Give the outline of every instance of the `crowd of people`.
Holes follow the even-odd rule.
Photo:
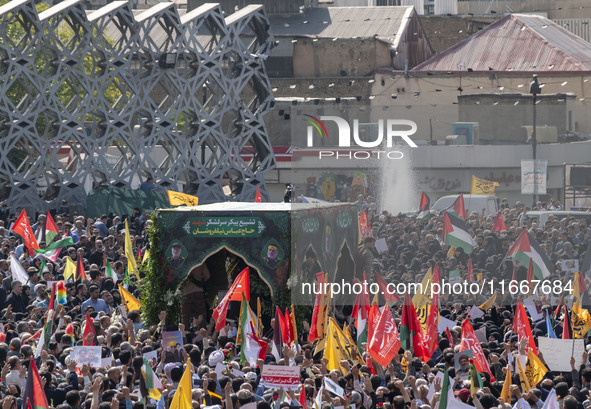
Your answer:
[[[129,292],[140,298],[140,286],[134,279],[126,279],[127,260],[124,249],[124,217],[112,214],[90,219],[57,211],[53,217],[62,234],[69,232],[75,244],[63,249],[63,258],[51,262],[28,252],[21,237],[9,230],[17,215],[4,207],[0,215],[0,269],[3,279],[0,289],[0,389],[2,409],[27,408],[25,385],[33,361],[38,367],[49,406],[59,409],[169,408],[188,365],[192,371],[192,407],[245,408],[267,409],[303,406],[307,408],[385,409],[434,409],[443,407],[442,397],[447,396],[446,406],[461,403],[482,409],[530,406],[541,409],[555,390],[559,408],[580,409],[591,406],[591,367],[587,353],[570,359],[571,372],[548,372],[539,383],[526,388],[519,378],[516,362],[527,354],[525,340],[518,338],[513,328],[516,299],[509,294],[499,295],[494,305],[472,322],[474,329],[486,327],[486,340],[481,346],[495,379],[483,371],[483,386],[471,391],[467,359],[454,360],[461,343],[461,326],[473,305],[480,305],[486,296],[473,294],[458,298],[441,297],[440,315],[458,324],[439,335],[437,350],[427,363],[414,356],[412,349],[400,350],[389,365],[382,367],[377,362],[343,361],[338,369],[327,369],[328,360],[308,340],[312,315],[298,325],[298,337],[293,346],[284,345],[279,361],[270,351],[254,365],[241,361],[234,327],[230,323],[217,333],[210,313],[193,318],[190,326],[179,324],[183,348],[172,360],[162,335],[164,326],[148,326],[142,320],[141,311],[121,308],[121,296],[114,278],[106,276],[104,259],[112,265],[118,282],[124,282]],[[590,238],[588,223],[583,219],[550,217],[543,226],[522,216],[529,210],[520,202],[512,207],[503,199],[501,211],[507,227],[506,231],[492,232],[494,217],[472,212],[465,218],[477,245],[470,255],[458,249],[452,254],[442,238],[442,215],[434,215],[426,221],[409,216],[375,212],[373,203],[359,202],[360,210],[368,209],[374,238],[386,238],[387,251],[378,254],[371,239],[362,244],[359,263],[373,282],[375,270],[389,282],[420,282],[427,271],[438,262],[440,277],[447,277],[451,270],[468,279],[468,260],[472,261],[474,273],[483,280],[526,279],[527,266],[518,266],[504,255],[523,229],[528,229],[556,268],[551,277],[564,282],[573,278],[571,272],[563,271],[561,261],[578,259],[580,267],[584,265]],[[65,255],[75,260],[79,254],[82,259],[88,279],[65,282],[66,301],[56,312],[47,345],[38,348],[49,304],[51,284],[64,279]],[[298,366],[301,385],[297,390],[271,389],[261,382],[262,365]],[[128,218],[135,253],[148,247],[147,232],[152,220],[137,208]],[[71,357],[75,347],[89,342],[101,348],[101,367],[81,364]],[[146,391],[144,356],[162,385],[160,401]],[[348,325],[355,337],[355,329],[349,308],[331,306],[332,314],[341,325]],[[552,315],[552,329],[559,338],[562,333],[561,317],[554,315],[555,305],[538,305],[545,315]],[[47,246],[41,234],[47,216],[39,214],[29,220],[42,248]],[[26,283],[13,279],[11,261],[17,259],[28,275]],[[534,339],[548,336],[547,320],[532,323]],[[509,401],[500,397],[508,368],[513,375]],[[447,370],[451,380],[451,395],[443,391],[440,373]],[[85,339],[86,312],[93,319],[94,335]],[[323,386],[325,377],[342,388],[342,394]],[[399,326],[402,306],[398,303],[390,307]],[[271,346],[274,323],[263,331]],[[591,349],[591,339],[584,335],[586,350]],[[221,362],[227,368],[222,371],[215,370]]]

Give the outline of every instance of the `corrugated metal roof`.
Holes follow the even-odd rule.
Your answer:
[[[549,72],[572,71],[591,71],[591,44],[544,17],[532,15],[512,14],[506,16],[457,44],[417,66],[411,71],[480,71]]]
[[[401,25],[405,25],[414,12],[408,12],[413,6],[393,6],[391,7],[336,7],[308,9],[302,14],[291,16],[281,16],[273,15],[269,17],[272,33],[276,36],[307,36],[323,38],[371,38],[375,36],[386,38],[393,42]]]

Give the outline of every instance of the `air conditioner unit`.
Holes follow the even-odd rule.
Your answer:
[[[466,137],[466,145],[472,145],[479,144],[479,122],[453,122],[452,125],[452,135],[461,135]]]

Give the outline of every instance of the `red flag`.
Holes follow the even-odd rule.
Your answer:
[[[370,303],[369,293],[367,290],[368,286],[364,283],[367,283],[366,273],[364,270],[363,275],[364,281],[363,286],[362,299],[361,297],[362,305],[364,305],[368,311],[371,306],[371,301]]]
[[[539,354],[535,345],[531,329],[529,323],[526,311],[522,303],[521,299],[519,299],[517,305],[514,319],[513,324],[513,328],[520,338],[527,337],[528,339],[528,345],[532,350],[535,355]]]
[[[49,303],[48,306],[49,304],[48,310],[55,310],[55,306],[56,307],[54,303],[55,301],[56,292],[57,288],[57,282],[53,282],[52,287]]]
[[[50,212],[48,211],[46,215],[46,223],[45,227],[46,231],[46,242],[48,246],[51,241],[52,241],[54,237],[59,236],[59,229],[52,216]],[[53,232],[49,235],[48,232]]]
[[[283,340],[287,345],[291,345],[295,339],[292,328],[290,316],[288,309],[286,308],[285,314],[283,317],[283,326],[282,328]]]
[[[326,319],[328,294],[324,294],[324,284],[326,281],[325,273],[319,271],[316,276],[320,290],[316,297],[313,309],[312,323],[311,324],[308,339],[311,343],[324,336],[324,330]]]
[[[83,337],[83,346],[90,346],[94,346],[94,339],[96,335],[95,329],[94,326],[94,320],[92,319],[87,310],[86,315],[86,322],[82,337]],[[87,338],[88,334],[93,334],[93,339],[90,344],[90,345],[87,343]]]
[[[570,320],[567,307],[568,306],[564,305],[564,317],[563,322],[562,339],[571,339],[571,335]]]
[[[12,227],[12,231],[20,235],[23,239],[26,247],[29,249],[31,254],[39,248],[37,241],[30,226],[28,218],[25,210],[23,209]]]
[[[440,283],[439,270],[438,263],[436,263],[434,268],[433,271],[432,278],[432,282],[435,283],[439,284]]]
[[[85,270],[82,258],[81,253],[77,253],[77,263],[75,280],[82,279],[87,279],[87,277],[85,273]]]
[[[468,263],[468,279],[470,282],[474,282],[474,275],[473,266],[471,258],[469,258]]]
[[[368,237],[373,237],[372,231],[369,222],[366,210],[363,210],[359,217],[359,225],[360,239],[362,240]]]
[[[49,406],[42,382],[36,365],[32,355],[31,357],[24,392],[22,408],[30,407],[36,409],[48,409]]]
[[[367,326],[368,330],[367,335],[367,340],[371,340],[373,337],[380,318],[380,310],[377,304],[373,304],[369,310],[368,317]]]
[[[138,251],[137,260],[141,263],[142,258],[141,255],[141,247],[138,246]]]
[[[451,348],[453,349],[454,347],[453,337],[451,333],[450,332],[448,327],[446,327],[446,334]]]
[[[254,202],[257,203],[261,203],[261,195],[260,186],[258,186],[257,189]]]
[[[495,232],[506,231],[507,231],[503,215],[502,214],[500,210],[497,214],[492,227],[491,231]]]
[[[405,294],[403,307],[401,315],[400,332],[402,347],[406,350],[410,349],[411,340],[415,355],[425,362],[429,361],[430,357],[425,342],[423,331],[414,306],[408,292]]]
[[[247,266],[236,278],[228,291],[220,303],[214,310],[212,316],[216,323],[215,330],[219,331],[224,327],[229,306],[230,301],[242,301],[242,295],[243,293],[247,301],[250,301],[249,270]]]
[[[461,342],[460,347],[460,352],[470,349],[473,351],[473,358],[476,369],[480,372],[487,372],[490,376],[492,383],[496,380],[490,369],[488,362],[472,326],[467,318],[462,324]]]
[[[454,202],[452,207],[454,212],[459,217],[465,220],[466,219],[464,202],[463,195],[464,194],[460,194],[456,200]]]
[[[298,401],[300,405],[303,409],[307,409],[307,400],[305,388],[304,384],[302,384],[301,391]]]
[[[250,302],[250,289],[249,270],[247,266],[236,278],[230,289],[228,293],[232,292],[232,295],[230,297],[230,301],[242,301],[242,293],[245,293],[246,300]]]
[[[388,290],[388,286],[386,282],[382,276],[378,273],[374,271],[375,279],[376,277],[376,282],[379,286],[379,290],[387,303],[395,303],[399,301],[400,299],[398,295],[394,293],[389,292]]]
[[[391,312],[390,308],[386,306],[380,316],[374,333],[368,345],[368,351],[373,359],[385,368],[388,366],[401,347],[400,336],[399,332]]]
[[[587,291],[587,286],[584,279],[584,275],[580,273],[579,275],[578,273],[579,289],[579,290],[581,294]]]
[[[438,332],[439,304],[439,296],[438,292],[433,294],[432,302],[429,309],[427,318],[426,337],[425,341],[428,349],[429,356],[432,356],[438,346]]]

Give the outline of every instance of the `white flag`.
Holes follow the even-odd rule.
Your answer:
[[[23,285],[27,283],[29,279],[28,275],[14,254],[10,254],[10,269],[13,280],[19,280]]]

